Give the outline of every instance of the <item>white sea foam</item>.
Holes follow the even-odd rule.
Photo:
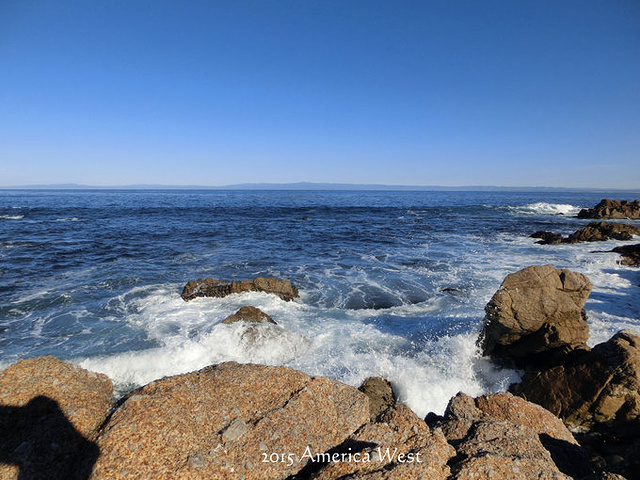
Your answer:
[[[558,204],[542,202],[538,202],[534,203],[521,206],[508,207],[512,211],[519,214],[538,215],[575,215],[579,212],[581,208],[570,204]]]
[[[0,215],[0,219],[9,220],[16,220],[24,218],[24,215]]]
[[[55,221],[77,221],[80,219],[77,217],[67,217],[63,218],[56,218]]]

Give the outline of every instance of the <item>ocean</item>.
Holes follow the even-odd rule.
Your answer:
[[[233,361],[283,365],[357,386],[369,375],[390,379],[400,399],[421,416],[431,411],[442,413],[450,397],[461,390],[473,396],[504,389],[519,377],[519,372],[497,367],[479,355],[475,344],[486,305],[506,275],[532,264],[550,264],[586,274],[595,286],[586,306],[592,345],[604,341],[621,328],[640,332],[640,270],[618,265],[619,254],[603,252],[619,245],[638,243],[612,241],[571,245],[536,245],[529,235],[539,229],[569,234],[589,222],[574,218],[579,209],[594,206],[601,198],[635,199],[638,193],[417,191],[91,190],[0,190],[0,369],[28,356],[53,355],[109,376],[119,394],[164,376],[192,371],[214,363]],[[186,303],[179,295],[187,281],[208,276],[229,281],[271,276],[292,281],[302,296],[292,303],[257,291],[221,298],[199,298]],[[246,304],[258,307],[272,317],[279,326],[262,325],[248,334],[244,324],[222,325],[220,321]]]

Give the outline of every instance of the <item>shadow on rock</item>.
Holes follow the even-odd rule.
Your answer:
[[[36,396],[23,407],[0,406],[0,471],[18,467],[18,480],[51,479],[87,479],[99,455],[99,447],[81,435],[68,420],[60,408],[57,402],[45,396]]]

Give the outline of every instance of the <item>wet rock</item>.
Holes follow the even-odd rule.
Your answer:
[[[295,474],[303,467],[299,462],[307,447],[312,452],[324,452],[343,442],[369,420],[368,398],[356,389],[322,377],[312,377],[289,368],[235,363],[231,362],[205,368],[197,372],[165,378],[151,383],[130,394],[114,412],[98,437],[101,454],[91,478],[119,478],[127,475],[137,478],[154,478],[283,479]]]
[[[370,420],[373,422],[385,411],[392,406],[396,404],[396,397],[389,381],[379,377],[368,377],[358,389],[362,392],[369,398],[370,412]]]
[[[566,362],[547,369],[527,373],[519,384],[513,385],[510,390],[526,399],[542,406],[564,420],[566,424],[572,427],[586,430],[599,425],[608,425],[616,428],[618,435],[635,420],[640,419],[640,336],[628,331],[620,331],[608,341],[595,346],[591,351],[580,352],[568,357]]]
[[[586,226],[573,233],[563,240],[564,243],[574,243],[587,242],[604,241],[612,239],[615,240],[631,240],[634,235],[640,235],[640,228],[633,225],[629,225],[620,223],[606,222],[591,222]]]
[[[558,234],[548,231],[538,231],[529,236],[532,238],[539,238],[540,240],[535,243],[544,245],[551,244],[557,244],[562,243],[563,239],[562,235]]]
[[[640,219],[640,200],[630,201],[625,200],[621,201],[608,199],[603,199],[594,207],[590,209],[583,209],[577,214],[578,218],[589,218],[612,219]]]
[[[406,406],[399,404],[386,410],[379,418],[379,422],[366,424],[352,435],[342,444],[327,453],[334,454],[352,456],[350,461],[334,461],[320,464],[311,462],[293,478],[300,479],[312,477],[316,480],[359,479],[375,480],[430,479],[436,480],[448,478],[450,471],[447,463],[455,454],[454,448],[448,444],[441,431],[431,429]],[[359,461],[353,460],[357,452]]]
[[[613,252],[620,253],[623,257],[620,263],[624,265],[635,266],[640,266],[640,244],[635,244],[631,245],[616,247],[611,251]]]
[[[267,278],[259,277],[254,280],[245,280],[237,282],[226,282],[212,278],[200,279],[196,281],[189,281],[185,286],[181,295],[184,300],[188,301],[198,297],[224,297],[231,294],[255,291],[268,293],[276,295],[287,302],[299,297],[299,293],[296,287],[286,280],[281,280],[271,277]]]
[[[479,341],[483,355],[488,355],[500,362],[528,368],[537,365],[555,361],[571,350],[585,348],[589,333],[585,318],[584,305],[592,287],[591,283],[586,276],[566,269],[557,269],[550,265],[528,267],[507,276],[500,287],[485,308],[486,313]]]
[[[224,319],[221,323],[226,324],[230,324],[242,321],[249,323],[266,323],[277,324],[271,317],[256,307],[250,306],[245,306],[240,309],[234,314]]]
[[[99,449],[92,440],[97,429],[105,419],[111,404],[112,385],[107,376],[90,372],[79,367],[59,360],[54,357],[48,356],[22,360],[0,373],[0,479],[18,478],[41,479],[85,479],[99,455]]]

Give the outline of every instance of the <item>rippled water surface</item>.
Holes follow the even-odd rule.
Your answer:
[[[603,197],[633,199],[638,194],[606,193],[257,191],[0,191],[0,367],[27,356],[51,354],[108,374],[121,392],[164,375],[186,372],[225,360],[287,365],[312,374],[325,375],[356,385],[369,375],[384,375],[394,383],[402,399],[420,414],[443,410],[448,398],[460,390],[473,394],[504,388],[518,373],[496,369],[476,354],[475,341],[485,305],[506,274],[532,264],[548,263],[586,273],[595,285],[587,306],[593,343],[603,340],[622,327],[640,331],[639,271],[617,264],[618,254],[597,253],[628,242],[540,246],[527,236],[539,229],[569,234],[588,222],[574,217],[579,208],[593,206]],[[186,303],[179,296],[186,281],[208,276],[232,281],[271,275],[292,281],[301,291],[301,298],[292,303],[261,293],[234,295],[223,299],[201,298]],[[248,336],[243,325],[223,325],[219,322],[245,304],[257,306],[277,320],[279,328],[265,326]]]

